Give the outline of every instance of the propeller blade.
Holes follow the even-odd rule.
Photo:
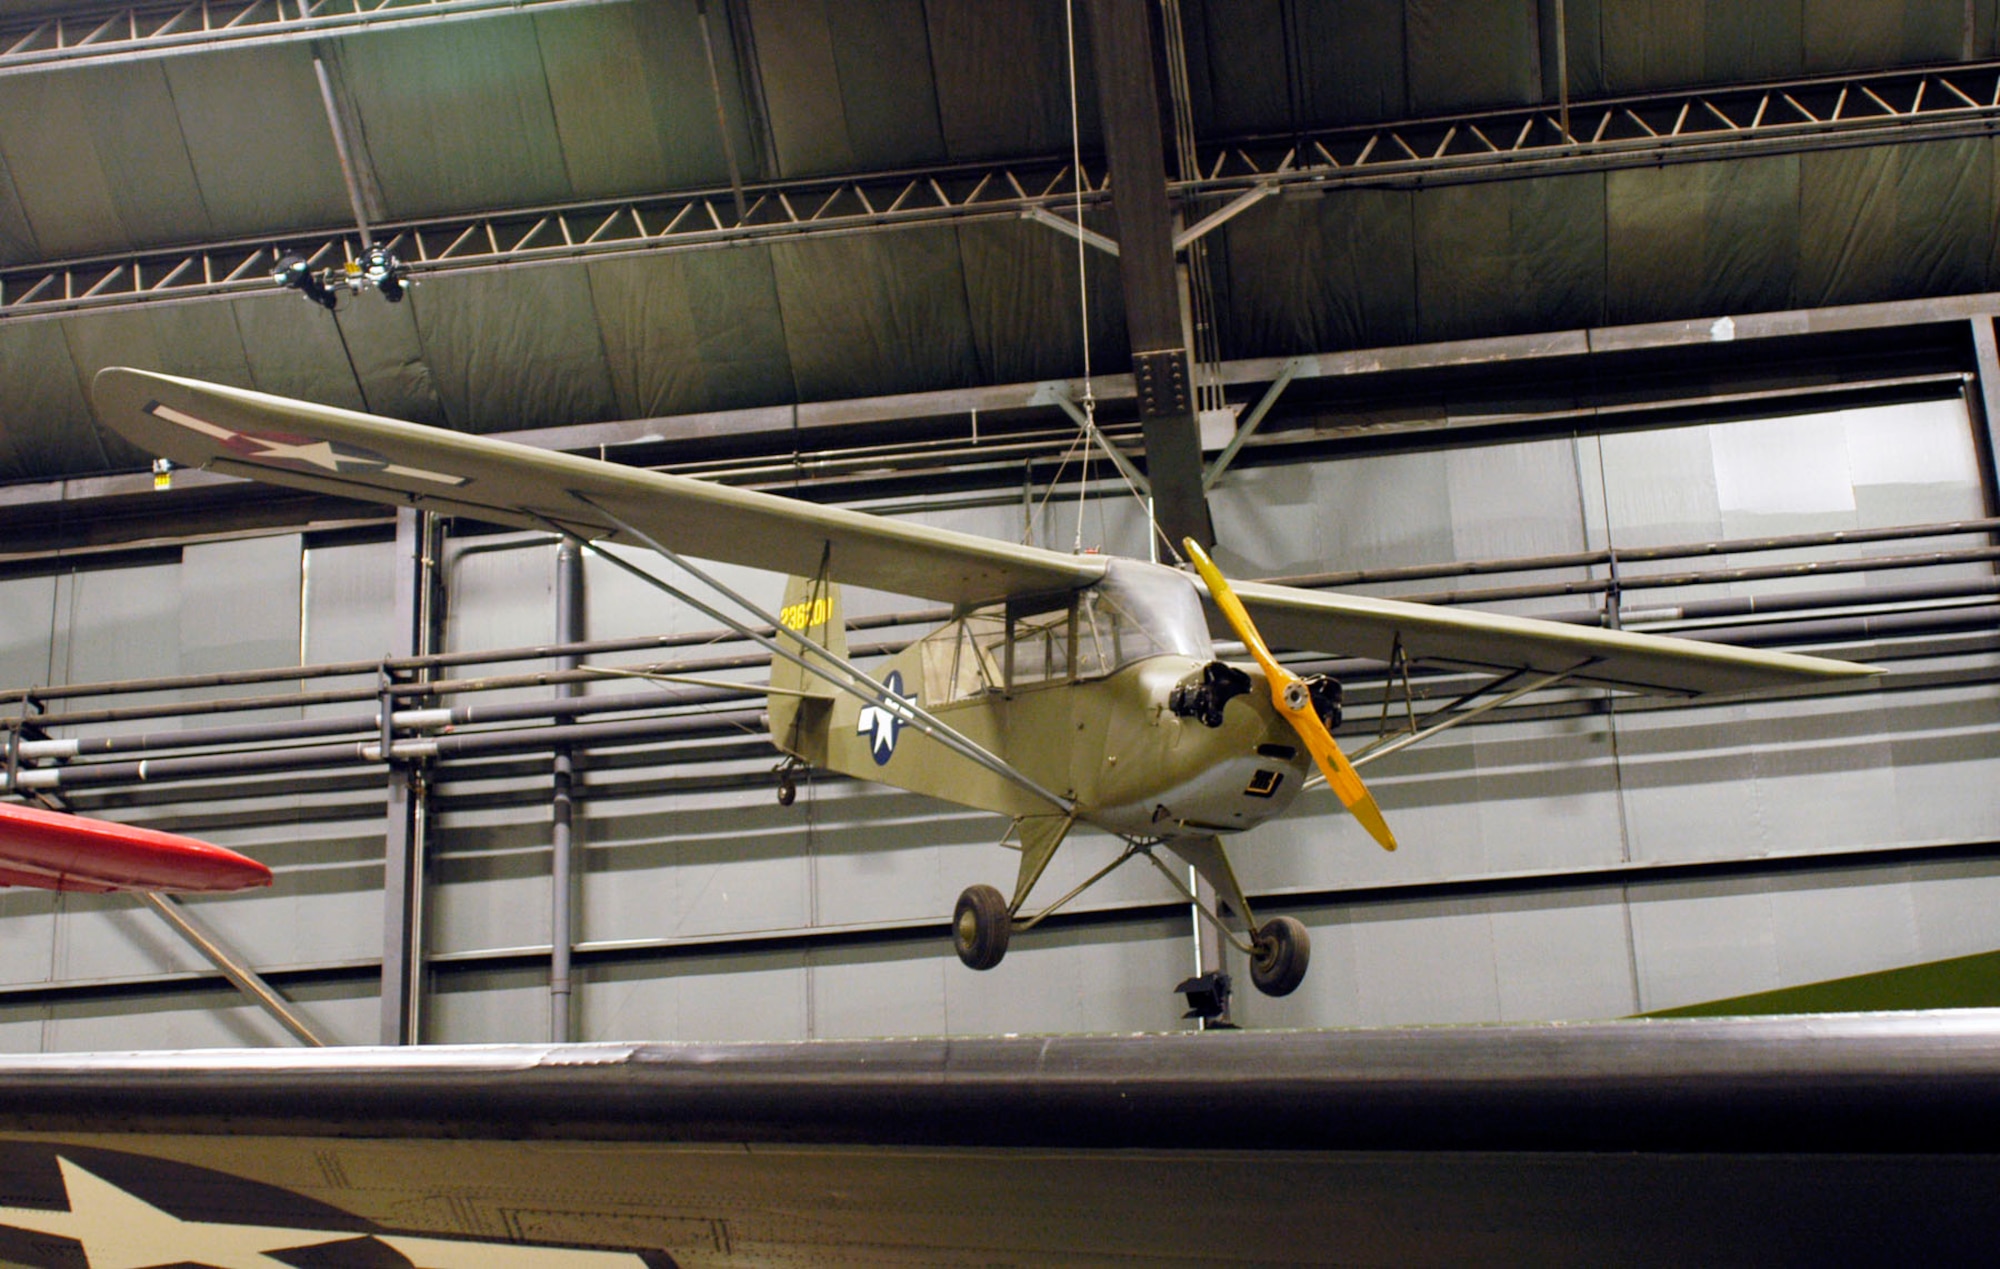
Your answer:
[[[1373,797],[1313,707],[1305,681],[1275,661],[1243,605],[1221,573],[1197,542],[1190,538],[1182,542],[1219,609],[1266,675],[1274,706],[1288,719],[1338,798],[1385,851],[1395,851],[1397,843]]]

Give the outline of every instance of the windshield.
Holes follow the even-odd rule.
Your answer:
[[[1212,646],[1201,604],[1190,578],[1173,570],[1139,561],[1111,560],[1104,581],[1081,594],[1079,605],[1079,677],[1107,673],[1143,658],[1172,653],[1206,661],[1212,657]]]
[[[1212,648],[1201,604],[1191,579],[1178,572],[1143,562],[1111,560],[1104,580],[1083,592],[1028,597],[977,609],[925,636],[920,652],[923,701],[942,704],[982,695],[1105,676],[1136,661],[1169,653],[1210,660]]]

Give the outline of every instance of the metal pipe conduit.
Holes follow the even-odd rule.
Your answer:
[[[1516,572],[1610,564],[1614,554],[1619,564],[1792,549],[2000,532],[2000,517],[1870,529],[1843,530],[1654,547],[1604,549],[1567,553],[1299,575],[1259,579],[1269,583],[1314,588],[1372,583],[1438,579],[1492,573]]]
[[[1674,574],[1622,574],[1616,579],[1586,579],[1459,592],[1438,592],[1404,597],[1414,603],[1457,604],[1504,601],[1582,594],[1720,584],[1863,572],[1891,571],[2000,560],[2000,548],[1978,548],[1969,550],[1900,556],[1887,556]]]
[[[80,697],[209,688],[330,677],[409,673],[420,669],[581,656],[705,644],[730,637],[720,629],[564,644],[547,644],[382,659],[35,688],[36,700],[50,701]],[[1728,554],[2000,532],[2000,517],[1860,530],[1847,530],[1615,551],[1620,564]],[[1593,551],[1261,578],[1268,583],[1315,588],[1434,579],[1609,564],[1612,551]],[[936,607],[850,619],[850,631],[937,623],[951,616],[949,607]],[[1498,598],[1505,596],[1490,592],[1461,592],[1449,598]],[[0,726],[18,726],[20,718],[0,715]],[[338,700],[373,699],[374,689]],[[282,697],[283,705],[301,704],[301,696]],[[1705,582],[1728,578],[1677,574]],[[64,714],[63,721],[78,721],[78,716]],[[19,695],[11,689],[0,695]]]
[[[565,746],[597,746],[737,732],[755,736],[767,735],[762,710],[713,714],[700,713],[589,724],[564,724],[524,729],[500,729],[394,742],[390,754],[397,760],[444,759],[540,751]],[[134,762],[89,763],[20,770],[15,776],[11,788],[36,790],[153,782],[381,762],[380,743],[363,743],[253,751]],[[1715,641],[1749,645],[1779,642],[1834,642],[1991,629],[2000,624],[2000,605],[1977,605],[1957,608],[1863,615],[1802,622],[1775,623],[1722,632]],[[1346,673],[1367,672],[1367,663],[1347,661],[1335,663]],[[555,715],[564,702],[533,702]]]
[[[378,673],[384,665],[407,669],[576,656],[663,646],[713,643],[728,632],[704,631],[678,635],[525,647],[410,658],[63,686],[34,690],[36,700],[165,691],[259,681],[287,681],[338,674]],[[1652,589],[1857,572],[1904,570],[2000,560],[2000,547],[1899,556],[1882,556],[1687,573],[1620,577],[1620,590]],[[41,726],[69,726],[375,700],[377,687],[335,691],[159,704],[29,716],[0,716],[0,729],[19,729],[25,721]],[[1906,527],[1893,530],[1843,531],[1618,553],[1620,562],[1703,556],[1717,553],[1987,532],[2000,528],[2000,518]],[[1292,577],[1285,584],[1338,585],[1432,578],[1608,562],[1608,552],[1585,553]],[[1679,608],[1683,618],[1938,598],[1943,590],[1885,588],[1707,601]],[[583,668],[471,679],[391,684],[389,692],[398,696],[468,693],[601,680],[601,671]],[[1580,579],[1575,581],[1408,596],[1414,602],[1462,604],[1607,592],[1610,579]],[[629,667],[631,671],[670,674],[768,666],[766,653]],[[886,614],[849,622],[851,630],[934,623],[950,616],[948,608]],[[313,734],[337,734],[354,728],[345,720],[312,720],[271,726],[313,727]],[[908,645],[906,640],[856,646],[858,656],[893,654]],[[1547,617],[1572,624],[1601,624],[1602,616],[1594,611]],[[1991,593],[1975,581],[1952,595]],[[252,732],[242,742],[253,743],[269,736]],[[210,738],[200,743],[232,743]]]
[[[757,710],[477,732],[394,742],[390,754],[396,760],[444,759],[547,750],[559,746],[609,745],[745,731],[761,735],[763,711]],[[382,763],[380,741],[119,762],[88,763],[21,770],[14,775],[13,789],[44,790],[188,779]]]
[[[202,689],[330,677],[375,676],[385,670],[393,676],[424,670],[515,661],[556,660],[566,656],[587,656],[674,647],[697,646],[735,638],[730,630],[710,630],[562,644],[527,645],[519,647],[299,666],[287,666],[143,679],[38,687],[33,692],[38,701],[131,693]],[[952,609],[941,607],[851,619],[848,629],[863,630],[932,623],[948,618]],[[342,699],[373,699],[377,690],[371,687],[363,694]],[[14,726],[19,719],[0,716],[0,725]],[[303,698],[290,696],[281,699],[286,704],[296,704]],[[0,695],[19,696],[19,689],[9,689]]]
[[[551,958],[549,976],[550,1014],[550,1040],[560,1043],[571,1039],[571,974],[573,883],[574,750],[569,744],[559,744],[552,753]],[[558,639],[568,644],[582,640],[584,609],[584,574],[582,550],[574,540],[563,539],[556,551],[556,622]],[[555,704],[558,709],[578,692],[577,684],[565,683],[557,686]],[[557,663],[563,671],[575,671],[580,661],[574,654],[565,656]],[[574,712],[560,712],[558,726],[573,726]]]
[[[379,713],[326,719],[52,740],[21,740],[18,753],[23,760],[52,760],[240,744],[294,741],[333,735],[380,733]],[[548,700],[393,711],[392,728],[415,731],[550,717],[669,708],[710,704],[763,694],[759,688],[679,687],[647,692],[569,699],[560,706]]]
[[[379,716],[372,715],[78,739],[19,741],[19,758],[28,761],[238,743],[262,743],[379,730]],[[2000,592],[2000,578],[1751,597],[1729,597],[1627,615],[1649,622],[1977,597]],[[757,691],[748,685],[740,692],[718,687],[664,689],[660,692],[571,699],[559,712],[547,702],[534,701],[393,712],[394,727],[411,730],[547,717],[556,712],[579,714],[714,703]],[[1939,633],[1977,628],[1977,609],[1957,613],[1907,614],[1907,621],[1889,622],[1878,616],[1860,624],[1789,621],[1731,634],[1719,628],[1704,628],[1699,636],[1713,642],[1752,644],[1866,638],[1874,634],[1935,628]],[[153,705],[42,716],[32,720],[42,725],[77,725],[322,703],[335,695],[351,700],[376,698],[376,691],[353,691]],[[599,671],[584,669],[392,686],[392,694],[455,694],[602,680]],[[1916,557],[1884,557],[1757,569],[1760,575],[1797,576],[1875,568],[1920,558],[1927,565],[1964,562],[1965,555],[2000,559],[2000,551],[1986,550]],[[631,669],[668,674],[762,667],[770,662],[764,653],[656,664]],[[1563,588],[1491,588],[1481,592],[1412,597],[1419,602],[1490,600],[1567,593]],[[1738,579],[1748,570],[1727,570],[1714,574],[1677,575],[1659,581],[1689,584]],[[1547,614],[1545,620],[1582,625],[1602,624],[1600,611]],[[908,645],[902,641],[857,646],[856,655],[893,654]],[[0,727],[19,728],[17,716],[0,719]],[[1609,582],[1568,584],[1603,590]],[[1623,579],[1627,587],[1654,579]]]
[[[40,726],[70,726],[295,707],[312,704],[376,701],[382,694],[381,687],[333,692],[186,702],[29,716],[25,721]],[[393,684],[387,689],[390,696],[446,695],[554,685],[562,682],[602,682],[607,677],[601,669],[585,669],[472,679]],[[671,675],[763,667],[770,663],[767,655],[759,653],[676,662],[664,662],[616,668],[623,673]],[[874,655],[901,650],[905,642],[857,645],[854,655]],[[18,715],[0,717],[0,729],[18,728],[24,720]]]

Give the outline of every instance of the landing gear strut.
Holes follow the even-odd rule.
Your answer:
[[[993,886],[978,884],[967,888],[958,899],[953,922],[953,942],[959,958],[971,969],[984,970],[995,967],[1006,954],[1013,922],[1005,898]]]

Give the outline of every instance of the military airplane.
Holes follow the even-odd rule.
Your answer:
[[[11,803],[0,803],[0,886],[23,886],[60,891],[101,893],[123,891],[219,892],[271,885],[272,873],[264,864],[213,844],[174,834]]]
[[[1342,710],[1338,681],[1297,675],[1273,658],[1268,646],[1444,667],[1481,676],[1480,685],[1364,756],[1376,758],[1532,692],[1562,684],[1692,696],[1809,684],[1878,673],[1858,664],[1324,591],[1227,581],[1194,543],[1186,544],[1196,575],[1150,562],[1052,551],[161,374],[113,367],[97,375],[93,397],[104,424],[169,462],[305,490],[556,532],[592,548],[610,542],[650,548],[711,589],[713,603],[608,551],[602,558],[687,601],[773,653],[769,711],[773,740],[792,760],[1008,816],[1020,858],[1011,894],[976,884],[959,897],[951,929],[959,958],[976,970],[999,964],[1013,933],[1029,927],[1123,863],[1143,856],[1197,900],[1153,852],[1164,848],[1193,867],[1218,896],[1201,910],[1250,960],[1253,984],[1271,996],[1294,991],[1308,968],[1307,931],[1292,917],[1256,920],[1222,842],[1285,811],[1315,768],[1381,847],[1397,845],[1382,812],[1330,732]],[[956,615],[869,675],[847,659],[842,583],[953,604]],[[1124,842],[1124,852],[1076,889],[1030,916],[1025,905],[1056,851],[1077,823],[1096,825]],[[714,560],[790,574],[781,611],[769,614],[693,563]],[[1232,631],[1250,656],[1243,664],[1218,657],[1212,632]]]

